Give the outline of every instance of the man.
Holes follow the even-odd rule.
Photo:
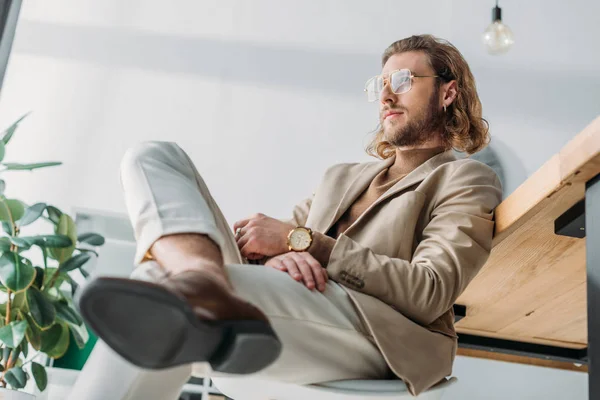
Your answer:
[[[468,158],[457,160],[452,149],[472,154],[486,146],[490,138],[470,69],[457,49],[445,41],[427,35],[410,37],[393,43],[383,54],[381,74],[369,80],[365,88],[368,100],[379,102],[381,127],[367,151],[382,160],[368,163],[335,165],[328,170],[313,196],[295,207],[292,220],[282,221],[258,213],[234,224],[232,232],[186,153],[174,143],[149,142],[129,150],[123,159],[121,177],[128,210],[137,238],[134,279],[98,278],[81,295],[80,306],[85,319],[111,349],[142,369],[136,369],[100,343],[90,358],[72,395],[88,399],[93,392],[106,399],[105,384],[115,378],[124,385],[113,389],[110,399],[175,399],[191,372],[191,365],[211,365],[214,376],[235,374],[302,384],[345,379],[374,379],[395,376],[405,381],[411,393],[417,395],[450,374],[457,347],[452,306],[489,257],[493,233],[493,212],[501,199],[501,184],[493,169],[482,163]]]

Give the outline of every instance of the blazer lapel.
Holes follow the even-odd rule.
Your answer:
[[[370,184],[376,175],[393,164],[395,157],[390,157],[390,158],[377,162],[367,164],[350,184],[346,189],[333,213],[331,213],[321,220],[326,223],[318,227],[317,230],[326,234],[333,225],[342,215],[359,196]]]
[[[350,231],[355,225],[359,222],[374,208],[381,203],[410,187],[421,182],[436,168],[444,163],[457,160],[451,149],[434,156],[419,166],[389,189],[373,203],[360,215],[358,219],[353,222],[351,226],[347,228],[346,232]],[[359,194],[367,188],[375,176],[385,168],[393,164],[395,157],[391,157],[391,162],[386,163],[386,166],[378,169],[375,173],[369,176],[370,178]],[[342,212],[336,212],[340,217],[358,196],[357,194],[347,205],[343,202],[344,207]],[[328,227],[327,230],[337,221],[337,217]],[[367,175],[363,173],[364,178],[361,179],[367,180]],[[342,208],[342,203],[339,208]],[[365,183],[361,180],[363,184]]]

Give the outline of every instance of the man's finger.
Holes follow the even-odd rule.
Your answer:
[[[280,259],[272,258],[263,265],[274,268],[284,272],[287,272],[287,268],[285,267]]]
[[[240,235],[236,240],[237,245],[240,250],[245,246],[249,239],[249,236],[247,235]]]
[[[247,218],[236,222],[233,227],[234,233],[238,228],[242,228],[246,226],[251,219],[252,218]]]
[[[301,256],[296,253],[293,253],[292,256],[296,262],[296,264],[301,272],[303,277],[304,282],[306,287],[311,290],[315,289],[316,285],[315,278],[313,270],[307,262]]]
[[[310,253],[301,253],[302,258],[303,257],[313,270],[317,282],[317,286],[320,291],[324,291],[328,278],[326,271],[322,266],[319,261],[314,258]]]
[[[316,286],[319,291],[324,291],[327,280],[325,278],[322,271],[323,271],[321,264],[308,253],[306,253],[299,256],[309,265],[313,272],[313,276],[315,277],[316,282]]]
[[[301,281],[302,279],[302,275],[297,266],[295,261],[292,259],[287,257],[282,260],[283,264],[286,268],[290,276],[297,281]]]
[[[241,254],[245,257],[252,253],[257,253],[257,249],[255,249],[255,240],[252,238],[248,239],[247,240],[240,249]]]

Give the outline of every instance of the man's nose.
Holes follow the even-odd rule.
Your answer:
[[[380,94],[380,102],[384,105],[386,104],[391,105],[397,102],[398,96],[391,90],[391,86],[387,81],[384,85]]]

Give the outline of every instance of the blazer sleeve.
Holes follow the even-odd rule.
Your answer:
[[[292,212],[292,219],[285,219],[281,221],[288,223],[293,225],[300,226],[304,226],[306,223],[312,202],[313,196],[305,199],[295,206]]]
[[[491,251],[494,225],[493,216],[494,210],[501,201],[501,184],[496,174],[489,168],[479,168],[475,171],[464,170],[468,162],[458,167],[440,190],[433,207],[430,221],[422,231],[422,239],[417,246],[410,261],[377,254],[343,234],[338,238],[333,248],[327,269],[331,278],[339,282],[343,282],[353,289],[375,297],[390,305],[409,318],[424,325],[429,325],[449,309],[486,262]]]

